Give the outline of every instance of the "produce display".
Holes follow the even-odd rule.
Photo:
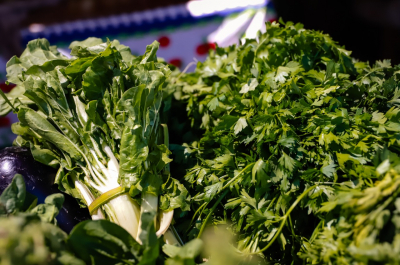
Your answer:
[[[17,175],[0,197],[3,214],[0,221],[0,230],[12,219],[20,219],[12,234],[0,233],[0,244],[11,246],[8,242],[27,241],[24,255],[12,248],[0,255],[0,264],[13,264],[11,259],[25,257],[26,264],[90,264],[400,264],[400,66],[392,66],[387,59],[371,64],[355,60],[348,51],[321,32],[303,29],[302,24],[267,22],[267,32],[238,46],[216,47],[203,63],[199,62],[194,73],[180,72],[156,56],[158,42],[148,45],[144,56],[133,56],[128,48],[118,42],[93,38],[70,44],[72,59],[65,58],[44,39],[31,41],[22,55],[11,59],[7,64],[8,81],[17,85],[9,94],[1,94],[0,113],[5,114],[14,110],[20,121],[11,127],[18,136],[13,145],[29,149],[35,161],[54,168],[56,175],[49,185],[57,184],[59,190],[74,197],[93,219],[79,222],[68,235],[56,227],[55,217],[62,207],[63,196],[52,191],[43,204],[36,205],[33,195],[26,191],[23,177]],[[42,250],[49,259],[43,259],[37,254],[34,236],[45,243]],[[47,215],[50,204],[53,211]]]
[[[204,63],[199,63],[195,73],[184,75],[176,82],[180,99],[186,101],[190,124],[200,133],[197,140],[186,146],[183,153],[195,155],[197,162],[188,171],[184,179],[191,184],[193,220],[188,228],[189,234],[199,237],[210,222],[215,225],[224,224],[237,236],[237,247],[243,254],[262,254],[267,261],[287,264],[304,262],[314,264],[368,264],[373,261],[394,264],[400,263],[400,223],[398,217],[400,203],[399,190],[400,158],[400,66],[392,67],[389,61],[377,62],[371,67],[368,63],[356,61],[350,57],[350,53],[339,46],[327,35],[314,31],[304,30],[300,24],[287,23],[284,27],[270,23],[266,33],[257,40],[248,40],[241,47],[217,48]]]

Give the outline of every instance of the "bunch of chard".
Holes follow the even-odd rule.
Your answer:
[[[163,89],[170,72],[169,67],[157,59],[156,54],[158,47],[157,41],[147,47],[143,56],[133,56],[129,48],[116,41],[102,43],[102,39],[90,38],[81,42],[73,42],[70,46],[72,58],[68,58],[62,55],[43,38],[29,42],[26,49],[19,58],[15,56],[7,63],[7,81],[17,85],[9,95],[2,94],[1,114],[12,110],[18,114],[19,122],[12,125],[13,132],[18,135],[14,145],[29,147],[36,161],[58,168],[56,179],[59,189],[77,198],[83,206],[88,206],[93,219],[107,219],[120,225],[139,241],[140,227],[140,215],[146,212],[153,211],[160,213],[155,223],[161,223],[158,236],[166,231],[176,208],[188,209],[187,191],[177,180],[171,177],[167,166],[170,161],[168,145],[168,128],[162,124],[163,106]]]

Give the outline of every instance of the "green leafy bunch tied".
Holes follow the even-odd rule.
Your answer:
[[[268,261],[284,264],[297,264],[307,256],[297,254],[305,243],[332,219],[341,219],[341,197],[336,195],[336,188],[342,185],[357,187],[360,193],[377,185],[384,177],[384,173],[390,169],[400,173],[400,161],[394,158],[400,156],[400,66],[392,67],[389,61],[378,61],[372,67],[367,63],[357,61],[350,57],[350,52],[341,47],[327,35],[317,31],[305,30],[301,24],[267,23],[266,34],[259,34],[257,39],[247,39],[242,45],[223,48],[217,47],[215,51],[211,51],[204,63],[199,62],[194,73],[180,75],[175,82],[177,99],[186,103],[189,122],[198,139],[182,146],[183,154],[194,159],[195,165],[188,169],[185,179],[191,186],[193,216],[190,224],[178,228],[188,231],[189,237],[201,237],[207,225],[228,224],[229,229],[237,235],[236,247],[245,255],[257,254],[262,256]],[[382,151],[390,155],[391,159],[379,160]],[[324,246],[322,236],[318,246]]]
[[[162,104],[165,81],[170,73],[168,66],[157,59],[156,54],[159,44],[155,42],[147,47],[144,56],[132,56],[130,49],[116,41],[108,41],[103,43],[101,39],[91,38],[81,42],[73,42],[70,46],[72,58],[67,58],[60,53],[44,39],[39,39],[29,42],[26,49],[19,58],[14,56],[7,64],[7,75],[8,81],[17,85],[13,94],[3,95],[3,102],[8,103],[8,108],[18,114],[19,122],[12,125],[13,132],[18,135],[14,145],[30,147],[35,160],[59,169],[55,180],[61,190],[79,199],[82,205],[88,205],[93,219],[107,219],[119,224],[129,232],[134,238],[138,238],[140,225],[140,212],[160,209],[170,215],[175,208],[188,209],[186,189],[175,179],[171,178],[167,166],[170,161],[168,147],[168,128],[161,123],[163,112]],[[7,112],[7,108],[2,104],[2,113]]]

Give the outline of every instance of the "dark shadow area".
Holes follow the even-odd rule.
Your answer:
[[[331,1],[309,0],[275,0],[274,3],[278,16],[287,21],[299,22],[304,24],[305,28],[310,29],[320,30],[330,35],[337,41],[347,49],[353,51],[353,57],[362,60],[372,62],[376,60],[391,59],[393,64],[400,64],[400,38],[400,0],[341,0]]]

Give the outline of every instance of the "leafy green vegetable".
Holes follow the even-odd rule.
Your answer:
[[[4,265],[13,264],[28,264],[26,265],[41,264],[85,265],[83,261],[75,257],[68,249],[65,242],[67,235],[59,228],[49,223],[41,222],[37,216],[30,214],[24,214],[20,213],[13,216],[5,217],[0,217],[0,264]]]
[[[34,158],[38,161],[59,168],[56,178],[56,182],[61,190],[79,199],[82,205],[89,206],[93,219],[108,219],[122,226],[136,239],[140,233],[139,215],[149,209],[168,211],[178,208],[189,210],[186,190],[177,180],[171,177],[166,166],[172,160],[168,158],[170,152],[165,141],[168,130],[161,125],[163,110],[163,89],[170,72],[169,67],[157,59],[156,54],[159,44],[155,42],[148,46],[144,55],[136,57],[132,55],[128,47],[122,45],[117,41],[108,41],[104,43],[99,39],[91,38],[81,42],[75,41],[70,46],[73,57],[69,59],[58,53],[56,47],[50,46],[47,40],[41,39],[30,41],[20,58],[14,57],[7,64],[7,81],[17,84],[17,93],[1,96],[9,105],[8,111],[12,110],[18,114],[19,122],[13,125],[12,129],[18,136],[14,144],[31,148]],[[162,204],[158,203],[160,194]],[[8,109],[1,109],[4,114]]]
[[[68,244],[75,254],[85,261],[88,264],[92,263],[97,264],[116,264],[122,261],[126,264],[137,264],[140,245],[136,242],[134,238],[121,227],[115,224],[105,220],[100,220],[96,221],[84,221],[75,226],[68,239]]]
[[[31,199],[31,195],[26,192],[24,178],[20,175],[16,175],[11,183],[0,196],[0,264],[39,264],[43,265],[52,264],[66,265],[123,264],[171,264],[171,260],[160,251],[168,248],[156,234],[154,220],[155,212],[144,213],[141,217],[142,230],[140,238],[144,245],[139,244],[124,228],[107,220],[85,221],[80,223],[74,227],[69,236],[54,224],[56,216],[63,203],[63,194],[54,194],[47,197],[44,204],[36,205],[36,201]],[[174,250],[174,255],[181,257],[192,265],[202,249],[202,240],[195,240],[182,248],[171,246]],[[195,247],[195,252],[189,251]],[[29,208],[23,209],[28,204]]]
[[[3,192],[0,196],[1,212],[6,214],[13,213],[22,209],[23,206],[25,201],[26,191],[25,183],[22,175],[18,174],[16,175],[15,175],[11,183],[10,184]]]
[[[64,199],[63,194],[54,194],[47,197],[44,204],[36,205],[37,200],[32,200],[33,195],[26,192],[24,178],[17,174],[9,185],[0,196],[0,265],[17,264],[47,264],[80,265],[86,264],[83,261],[75,257],[70,251],[65,241],[68,235],[55,225],[57,215],[62,206]]]
[[[327,218],[321,221],[321,225],[315,231],[314,235],[309,241],[305,241],[300,253],[301,257],[310,264],[336,264],[340,262],[342,264],[353,264],[357,262],[360,264],[368,264],[372,263],[381,264],[397,264],[400,262],[399,258],[400,228],[400,176],[397,171],[392,169],[383,175],[381,181],[377,181],[375,185],[364,189],[350,187],[343,185],[336,188],[334,200],[327,202],[320,210],[320,212],[331,211],[339,211],[340,218]]]
[[[0,215],[6,215],[15,214],[21,212],[28,212],[35,215],[45,222],[56,224],[57,222],[56,217],[62,207],[64,201],[64,197],[61,193],[51,195],[46,198],[44,204],[37,205],[37,198],[33,195],[27,192],[24,179],[22,175],[16,174],[10,184],[3,192],[0,196]]]
[[[169,245],[165,244],[163,247],[163,250],[170,258],[166,260],[166,265],[187,265],[191,264],[195,265],[194,259],[200,254],[204,243],[199,239],[193,239],[193,240],[189,242],[182,247],[175,246],[173,245]]]
[[[385,248],[385,253],[397,253],[395,239],[385,241],[377,236],[383,225],[396,216],[394,202],[398,195],[394,190],[383,197],[369,199],[371,189],[378,189],[381,182],[397,188],[397,181],[388,181],[384,173],[389,172],[392,179],[400,170],[400,120],[399,88],[400,82],[400,66],[392,67],[389,61],[377,62],[372,66],[367,63],[357,61],[350,57],[351,53],[340,46],[327,35],[320,32],[303,29],[302,24],[267,23],[267,33],[258,35],[258,40],[248,39],[243,45],[224,48],[217,47],[203,63],[198,63],[195,73],[181,75],[174,80],[176,88],[175,98],[184,103],[188,116],[187,123],[192,129],[191,142],[175,149],[178,155],[190,166],[185,177],[192,200],[192,214],[181,219],[179,229],[187,232],[187,238],[201,237],[207,225],[226,225],[237,237],[235,245],[242,255],[257,254],[267,261],[282,264],[319,263],[367,264],[369,260],[390,263],[397,261],[387,254],[374,257],[366,249]],[[353,224],[364,218],[370,218],[369,224],[360,225],[360,238],[365,239],[364,244],[356,239],[357,229]],[[171,124],[183,123],[181,117],[171,119]],[[378,213],[373,213],[374,206],[383,208]],[[187,124],[180,127],[187,130]],[[394,227],[390,235],[395,235]]]

